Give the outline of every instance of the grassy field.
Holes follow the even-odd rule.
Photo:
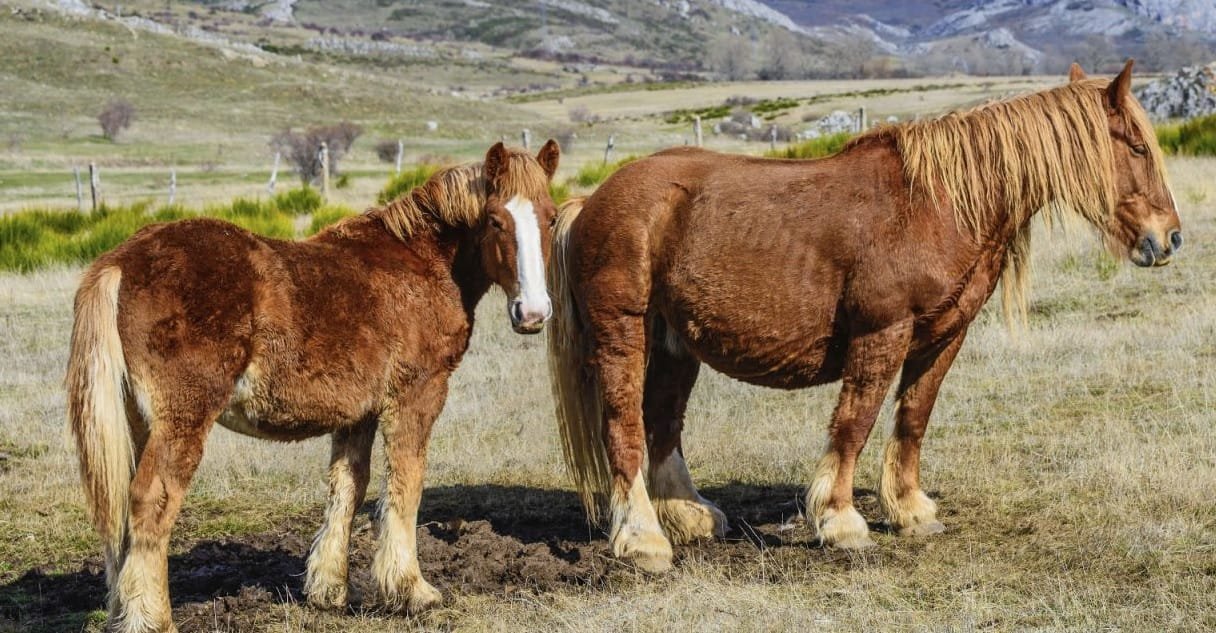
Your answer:
[[[944,386],[925,445],[925,489],[938,501],[948,533],[920,541],[877,532],[878,548],[858,554],[819,550],[799,517],[799,497],[820,449],[837,388],[784,392],[748,387],[707,371],[693,394],[685,445],[693,474],[707,496],[720,502],[735,529],[724,542],[678,547],[676,571],[661,578],[646,578],[611,561],[601,532],[584,524],[563,475],[551,409],[542,339],[514,336],[501,317],[501,295],[487,297],[469,354],[455,376],[450,399],[433,437],[420,532],[422,569],[448,598],[444,608],[413,620],[358,610],[350,614],[321,613],[300,605],[301,558],[321,517],[328,443],[270,444],[216,429],[175,533],[170,564],[177,620],[183,631],[620,631],[727,630],[1054,631],[1211,630],[1216,624],[1216,327],[1211,272],[1216,266],[1216,159],[1175,158],[1169,161],[1188,244],[1172,266],[1150,272],[1115,263],[1099,251],[1087,228],[1037,237],[1030,329],[1009,335],[992,305],[980,318]],[[98,542],[85,520],[60,389],[78,269],[0,276],[0,603],[0,631],[98,630],[102,591]],[[875,522],[881,427],[866,450],[855,493],[862,513]],[[370,505],[356,518],[355,583],[365,583],[371,547]],[[383,474],[377,464],[371,497]]]

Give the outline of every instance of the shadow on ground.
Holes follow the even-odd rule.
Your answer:
[[[610,557],[603,531],[587,524],[576,496],[570,491],[512,486],[482,485],[427,488],[420,511],[419,550],[423,575],[446,594],[491,594],[501,596],[552,591],[564,587],[601,586],[617,575],[636,576],[636,572]],[[270,531],[208,540],[174,541],[169,565],[175,619],[182,631],[255,628],[282,615],[275,605],[303,601],[303,574],[310,541],[321,520],[319,507],[311,520],[290,519]],[[677,561],[689,557],[730,562],[774,548],[791,546],[808,553],[809,531],[798,522],[802,491],[793,485],[764,487],[734,483],[703,490],[706,497],[718,502],[731,521],[731,532],[724,541],[677,548]],[[57,631],[86,629],[106,600],[101,556],[86,559],[76,570],[60,574],[36,567],[0,584],[0,630]],[[356,517],[351,556],[353,609],[362,609],[361,596],[373,596],[369,569],[376,542],[371,522],[375,504],[367,503]]]

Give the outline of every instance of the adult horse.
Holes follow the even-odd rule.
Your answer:
[[[938,388],[977,313],[1002,278],[1008,306],[1018,306],[1024,289],[1032,215],[1077,212],[1098,230],[1112,249],[1141,266],[1164,265],[1181,244],[1180,226],[1153,130],[1130,91],[1130,61],[1114,81],[1086,79],[1077,67],[1070,84],[932,120],[880,128],[853,140],[840,154],[820,160],[772,160],[686,149],[664,151],[620,169],[577,209],[560,215],[550,279],[556,308],[550,335],[551,372],[568,467],[593,520],[605,500],[610,508],[612,551],[646,569],[660,571],[671,565],[671,541],[714,536],[726,529],[723,513],[699,495],[691,480],[680,447],[685,407],[701,363],[748,383],[790,389],[843,381],[826,447],[807,492],[807,512],[822,544],[851,548],[870,546],[866,523],[853,505],[853,469],[886,395],[900,369],[895,429],[885,451],[880,499],[888,521],[900,534],[928,534],[944,530],[919,482],[919,452]],[[649,496],[641,469],[648,454]]]
[[[147,228],[97,260],[85,274],[77,295],[68,371],[69,413],[91,518],[104,543],[111,631],[172,631],[166,555],[171,529],[213,423],[259,438],[287,442],[332,433],[328,508],[308,559],[305,586],[310,604],[331,608],[346,605],[350,527],[368,485],[370,452],[378,425],[386,443],[387,479],[379,519],[379,542],[371,568],[386,607],[416,611],[440,602],[440,594],[420,576],[414,532],[430,428],[445,403],[448,379],[467,348],[477,304],[492,284],[507,292],[510,323],[520,333],[538,333],[551,312],[544,276],[555,209],[546,189],[560,159],[557,144],[550,140],[535,157],[494,144],[482,163],[444,169],[404,197],[340,223],[303,242],[274,241],[214,219],[192,219]]]

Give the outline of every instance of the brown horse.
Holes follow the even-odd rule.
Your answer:
[[[753,384],[792,389],[842,380],[842,390],[805,504],[821,543],[848,548],[870,545],[866,522],[853,506],[854,466],[891,384],[900,372],[895,429],[885,451],[880,498],[889,524],[901,534],[929,534],[944,530],[919,482],[919,449],[939,387],[977,313],[1001,278],[1009,307],[1022,304],[1032,215],[1075,212],[1096,227],[1111,248],[1141,266],[1164,265],[1181,244],[1180,225],[1152,128],[1129,90],[1131,62],[1113,82],[1087,79],[1075,67],[1072,83],[931,121],[885,127],[861,136],[834,157],[811,161],[762,159],[687,149],[665,151],[621,168],[578,208],[560,215],[551,281],[556,315],[550,329],[551,371],[568,466],[592,518],[605,500],[610,508],[612,552],[652,571],[671,566],[671,543],[723,533],[724,515],[696,492],[683,459],[680,442],[685,408],[701,364]],[[641,475],[648,454],[649,494]]]
[[[69,413],[91,518],[104,543],[111,631],[175,631],[171,618],[166,555],[170,533],[213,423],[259,438],[287,442],[332,433],[328,507],[308,560],[305,586],[310,604],[339,608],[347,603],[349,529],[368,485],[370,452],[378,425],[384,438],[388,474],[379,517],[379,544],[371,567],[386,607],[416,611],[440,602],[440,594],[420,576],[414,534],[429,432],[446,399],[448,380],[467,347],[478,302],[495,283],[507,293],[511,325],[520,333],[538,333],[551,312],[544,276],[555,210],[546,188],[560,160],[557,144],[550,140],[535,157],[495,144],[481,163],[442,170],[408,195],[340,223],[301,243],[267,239],[214,219],[192,219],[147,228],[96,261],[85,274],[77,295],[67,379]]]

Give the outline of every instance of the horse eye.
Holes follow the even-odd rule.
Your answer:
[[[557,218],[555,215],[550,221],[548,225],[551,230],[554,229],[557,223]]]
[[[1133,153],[1139,156],[1144,156],[1148,154],[1148,148],[1146,144],[1137,144],[1132,147]]]
[[[493,228],[500,230],[504,229],[504,226],[501,220],[495,216],[491,215],[489,217],[489,222]]]

